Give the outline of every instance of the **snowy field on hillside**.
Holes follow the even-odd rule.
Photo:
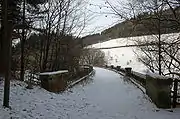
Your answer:
[[[10,101],[11,109],[5,109],[2,107],[0,107],[0,119],[172,119],[179,119],[180,115],[180,110],[176,109],[172,112],[165,110],[161,109],[157,109],[155,105],[151,103],[147,97],[137,88],[132,84],[124,77],[114,72],[99,68],[95,68],[96,72],[94,76],[69,90],[61,94],[50,93],[39,87],[35,87],[31,90],[24,88],[28,85],[18,81],[11,81],[11,90]],[[2,103],[3,91],[3,82],[0,82],[0,100]]]
[[[108,60],[109,65],[113,65],[118,66],[118,65],[124,68],[125,67],[129,67],[129,66],[133,68],[133,70],[141,73],[145,73],[147,72],[147,68],[140,62],[139,62],[135,53],[138,50],[134,47],[129,47],[125,48],[109,49],[102,50],[105,52],[105,53]],[[88,47],[99,48],[111,47],[118,46],[130,45],[134,44],[134,41],[146,39],[144,40],[150,40],[150,39],[154,40],[156,36],[149,35],[149,36],[132,37],[126,38],[122,38],[114,39],[104,42],[95,44]],[[178,33],[174,33],[172,34],[166,34],[162,35],[162,40],[165,41],[171,40],[173,38],[178,38],[176,37],[180,34]]]

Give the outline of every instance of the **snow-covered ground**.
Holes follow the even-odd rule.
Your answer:
[[[109,65],[113,65],[118,66],[118,65],[124,68],[125,67],[132,67],[133,70],[141,73],[145,73],[147,72],[147,68],[142,63],[137,60],[137,56],[136,56],[135,52],[137,52],[137,48],[135,47],[126,47],[126,48],[108,49],[103,50],[105,53],[108,60]],[[95,44],[88,47],[99,48],[113,47],[118,46],[130,45],[134,44],[134,41],[141,41],[145,40],[149,41],[156,40],[156,36],[152,35],[147,35],[149,36],[132,37],[126,38],[120,38],[114,39],[104,42]],[[179,33],[174,33],[170,34],[166,34],[162,35],[162,40],[165,41],[172,40],[170,39],[177,38],[179,35]]]
[[[180,115],[180,110],[178,109],[174,110],[174,112],[170,112],[166,110],[161,109],[157,109],[154,104],[151,103],[142,92],[129,82],[122,76],[114,72],[99,68],[95,68],[96,72],[94,76],[77,85],[70,90],[65,92],[61,94],[50,93],[39,87],[35,87],[31,90],[26,89],[26,84],[16,81],[11,81],[11,92],[10,101],[11,109],[0,108],[0,119],[62,119],[179,119]],[[3,89],[3,84],[1,81],[0,88],[0,100],[2,103]]]

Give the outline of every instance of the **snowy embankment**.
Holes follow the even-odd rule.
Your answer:
[[[165,110],[157,109],[154,104],[151,103],[142,92],[122,76],[114,72],[99,68],[95,68],[96,72],[94,76],[78,85],[77,85],[70,90],[60,94],[51,93],[39,87],[38,86],[31,90],[26,89],[27,84],[17,81],[11,81],[11,90],[10,101],[11,109],[0,108],[0,119],[53,119],[172,119],[179,119],[180,115],[180,110],[176,109],[172,112]],[[0,84],[0,101],[2,101],[3,91],[3,81]]]
[[[138,59],[136,53],[139,53],[137,49],[137,47],[122,47],[124,48],[107,49],[103,49],[103,51],[104,51],[108,61],[108,65],[121,66],[123,68],[128,67],[132,67],[132,70],[138,72],[146,74],[145,73],[147,72],[147,68],[146,67],[142,62],[138,61]],[[155,36],[151,35],[147,35],[149,36],[140,36],[136,37],[122,38],[112,39],[108,41],[104,42],[100,43],[102,42],[89,46],[89,47],[96,48],[101,48],[114,47],[119,46],[134,45],[134,42],[137,41],[141,41],[145,40],[152,41],[156,39]],[[178,37],[179,33],[174,33],[170,34],[166,34],[162,35],[162,40],[165,41],[165,40],[169,41],[173,39]]]

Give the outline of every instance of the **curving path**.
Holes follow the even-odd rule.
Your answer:
[[[85,99],[89,103],[90,107],[92,104],[94,107],[87,111],[87,115],[81,118],[83,119],[87,118],[88,119],[141,119],[169,119],[173,117],[173,119],[179,119],[180,117],[180,112],[176,110],[173,113],[166,110],[161,110],[157,109],[155,105],[151,103],[146,95],[145,95],[135,86],[126,78],[112,71],[111,71],[104,69],[99,68],[95,68],[96,73],[94,77],[92,78],[92,82],[82,88],[81,86],[77,86],[73,89],[72,89],[74,92],[78,92],[82,94]]]
[[[171,112],[164,110],[157,109],[147,98],[143,93],[126,79],[122,76],[112,71],[107,70],[99,68],[95,68],[95,75],[89,79],[88,79],[77,85],[68,91],[62,94],[56,94],[48,92],[43,89],[36,87],[32,90],[28,90],[24,88],[26,86],[19,82],[12,82],[11,91],[11,110],[5,109],[0,108],[0,119],[10,119],[8,118],[17,119],[172,119],[180,119],[180,110],[178,109],[174,110],[174,112]],[[2,93],[2,86],[0,88],[0,93]],[[2,94],[1,95],[0,99],[2,99]]]

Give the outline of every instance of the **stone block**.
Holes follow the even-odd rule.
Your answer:
[[[155,103],[158,108],[170,108],[171,106],[171,87],[170,85],[172,84],[172,80],[170,79],[162,79],[154,78],[148,75],[146,75],[146,87],[145,85],[147,95],[151,98],[151,100]]]

